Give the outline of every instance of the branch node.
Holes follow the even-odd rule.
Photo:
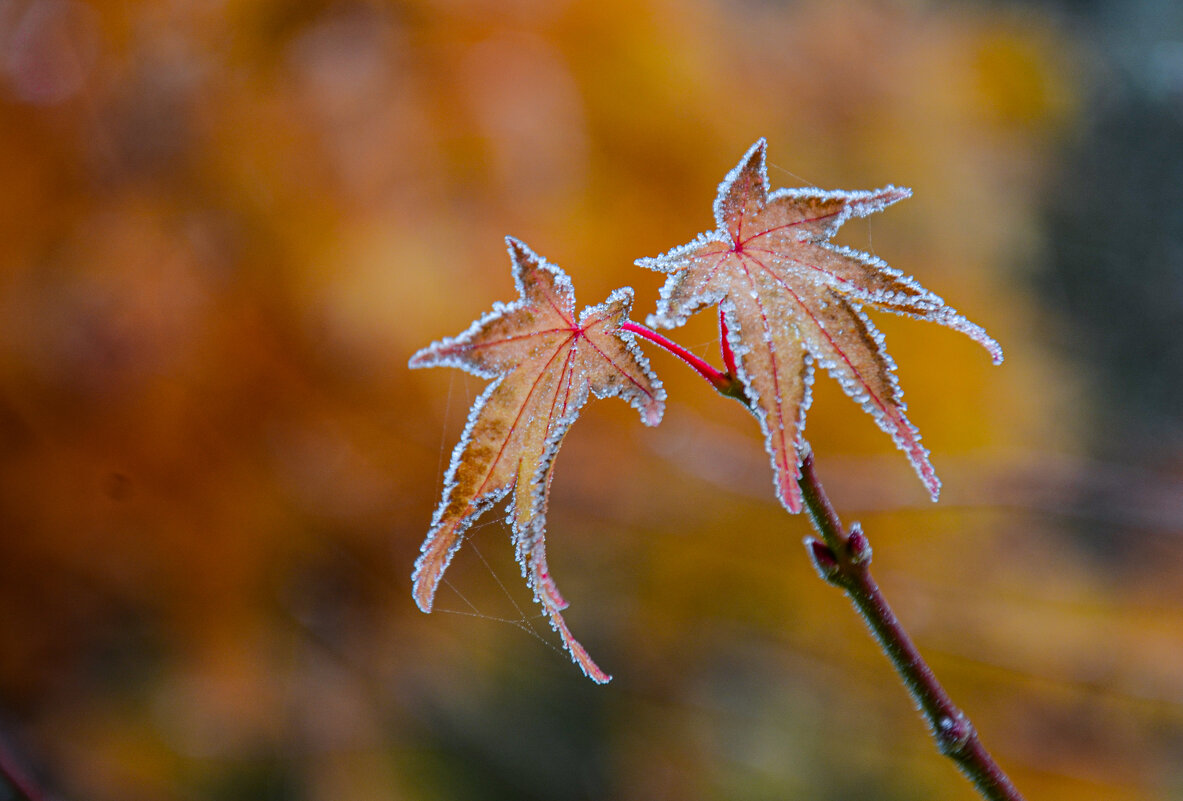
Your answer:
[[[863,532],[859,523],[855,522],[851,526],[847,539],[847,545],[850,562],[855,565],[865,565],[870,563],[872,556],[872,550],[869,540]]]
[[[955,757],[963,752],[975,733],[973,725],[962,712],[958,711],[952,716],[947,715],[940,718],[936,726],[935,737],[939,749],[942,754],[949,757]]]

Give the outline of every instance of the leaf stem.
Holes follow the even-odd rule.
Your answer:
[[[823,579],[843,589],[869,625],[876,640],[893,665],[930,726],[930,732],[940,752],[951,759],[970,780],[983,797],[992,801],[1023,801],[1022,796],[982,744],[970,720],[953,702],[900,623],[870,573],[871,547],[857,523],[846,531],[829,500],[815,471],[812,453],[806,453],[802,463],[800,483],[809,515],[823,542],[807,539],[806,544]]]
[[[626,321],[620,327],[659,346],[680,358],[712,385],[721,394],[736,398],[737,387],[742,394],[742,389],[733,373],[723,373],[712,365],[676,343],[648,328],[632,321]]]

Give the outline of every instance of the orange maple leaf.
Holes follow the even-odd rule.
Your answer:
[[[661,291],[656,313],[647,321],[650,326],[678,327],[698,308],[718,304],[725,351],[746,391],[765,437],[778,497],[790,512],[799,512],[803,502],[798,481],[804,441],[803,430],[815,363],[825,367],[850,397],[862,406],[904,451],[935,500],[941,487],[914,426],[907,419],[892,360],[883,347],[883,338],[860,308],[864,305],[932,321],[963,332],[987,348],[996,364],[1002,361],[1001,347],[982,330],[945,304],[942,299],[873,256],[826,242],[849,217],[868,215],[911,195],[910,190],[891,186],[875,191],[826,191],[814,188],[780,189],[770,194],[765,161],[766,142],[758,140],[720,184],[714,208],[718,228],[659,257],[637,260],[638,265],[670,274]]]
[[[498,303],[461,335],[435,343],[412,356],[410,367],[451,366],[494,380],[475,401],[448,469],[443,494],[413,573],[415,601],[423,611],[430,613],[437,587],[467,528],[485,511],[508,493],[513,493],[508,514],[516,555],[530,586],[575,662],[597,683],[610,680],[572,636],[560,613],[567,605],[554,584],[547,567],[544,538],[545,514],[554,458],[562,440],[591,393],[598,397],[621,396],[638,409],[645,424],[657,425],[664,410],[665,391],[629,332],[622,329],[632,304],[632,289],[616,289],[604,303],[584,309],[576,321],[574,294],[570,279],[560,268],[540,258],[521,242],[507,237],[514,279],[521,298],[509,304]]]

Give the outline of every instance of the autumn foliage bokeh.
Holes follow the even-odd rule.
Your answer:
[[[814,577],[800,544],[808,525],[777,506],[755,422],[665,353],[650,357],[671,395],[665,423],[648,431],[619,400],[593,404],[575,425],[557,461],[549,519],[549,558],[571,604],[567,620],[617,680],[596,688],[571,665],[529,602],[499,513],[489,515],[452,566],[431,617],[414,608],[409,575],[467,407],[484,383],[454,371],[408,371],[408,356],[514,294],[502,236],[513,234],[572,275],[580,307],[631,284],[637,320],[653,308],[661,278],[632,266],[709,228],[716,184],[757,136],[768,137],[772,184],[857,189],[906,184],[915,197],[843,229],[838,239],[914,275],[1001,341],[1009,359],[998,370],[965,338],[933,326],[878,314],[910,408],[946,487],[935,506],[890,441],[820,375],[806,432],[839,511],[868,530],[885,592],[998,758],[1032,799],[1169,798],[1180,790],[1183,685],[1178,552],[1131,576],[1114,575],[1076,547],[1061,513],[1082,466],[1087,385],[1041,339],[1048,317],[1029,280],[1042,249],[1038,199],[1068,133],[1088,109],[1072,34],[1042,12],[884,2],[817,3],[487,0],[387,3],[16,0],[0,8],[0,742],[63,799],[754,798],[970,799],[972,791],[934,751],[904,694],[842,597]],[[716,322],[708,314],[677,333],[682,343],[718,363]]]

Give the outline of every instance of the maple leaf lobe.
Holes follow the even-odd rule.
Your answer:
[[[559,611],[567,606],[551,578],[545,555],[545,510],[554,459],[561,441],[591,393],[598,397],[621,396],[636,408],[647,425],[659,423],[664,407],[665,391],[629,332],[621,329],[632,306],[632,289],[618,289],[604,303],[586,308],[576,321],[573,287],[565,272],[536,255],[520,240],[506,238],[518,300],[497,304],[458,336],[441,340],[414,354],[410,367],[453,366],[492,380],[473,405],[447,471],[443,493],[413,572],[414,597],[421,610],[431,612],[437,588],[468,527],[484,512],[508,494],[513,496],[507,512],[516,554],[531,587],[576,663],[595,681],[607,681],[610,677],[597,667],[570,632]]]
[[[764,434],[779,499],[793,513],[802,508],[799,480],[806,408],[809,404],[814,365],[823,366],[906,454],[935,501],[940,485],[914,427],[904,415],[905,406],[894,373],[895,365],[883,347],[883,338],[862,310],[863,305],[946,325],[966,334],[987,348],[996,364],[1001,361],[1002,351],[993,339],[915,281],[871,255],[826,241],[851,217],[869,215],[911,195],[910,190],[891,186],[869,191],[830,191],[811,188],[769,190],[765,140],[759,139],[721,182],[714,204],[716,228],[658,257],[638,260],[637,265],[669,274],[648,325],[670,328],[682,325],[690,314],[706,306],[718,305],[740,378]]]

